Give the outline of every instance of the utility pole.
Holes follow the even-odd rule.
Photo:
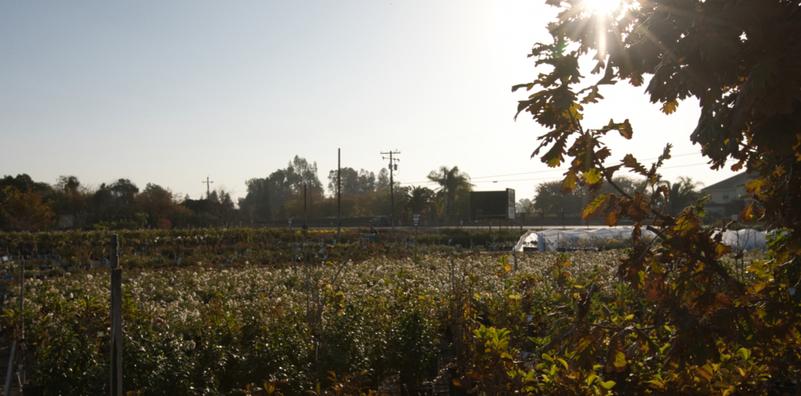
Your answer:
[[[342,149],[338,148],[337,177],[337,189],[336,187],[337,193],[337,241],[339,240],[341,229],[341,150]]]
[[[215,182],[210,180],[209,176],[207,176],[205,180],[200,183],[206,184],[207,190],[207,199],[209,199],[210,195],[210,184],[212,184]]]
[[[400,154],[400,151],[395,150],[391,150],[387,152],[381,152],[382,159],[389,159],[390,183],[390,197],[391,203],[390,222],[390,226],[393,227],[395,226],[394,191],[394,171],[397,170],[397,166],[396,162],[401,160],[395,156]]]
[[[307,201],[308,203],[307,194],[307,183],[304,182],[303,187],[303,201],[304,199],[303,206],[304,222],[303,226],[304,234],[306,231],[308,226]]]

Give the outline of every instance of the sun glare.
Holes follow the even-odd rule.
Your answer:
[[[584,0],[583,5],[587,12],[591,14],[606,15],[610,15],[614,13],[618,10],[621,4],[621,0]]]

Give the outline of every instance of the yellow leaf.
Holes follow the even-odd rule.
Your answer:
[[[595,379],[599,377],[594,373],[590,373],[586,379],[586,383],[588,386],[592,384]]]
[[[737,354],[741,356],[744,359],[742,360],[747,360],[749,359],[751,355],[751,351],[748,349],[744,347],[742,347],[737,350]]]
[[[625,368],[627,364],[626,357],[624,353],[620,351],[616,351],[613,363],[613,366],[617,369],[621,369]]]
[[[577,177],[576,173],[571,171],[566,174],[564,179],[562,183],[562,189],[570,192],[574,191],[577,185]]]
[[[705,365],[706,366],[697,367],[695,371],[700,376],[706,380],[710,382],[713,377],[713,374],[711,370]]]
[[[617,383],[613,380],[607,380],[609,381],[604,381],[600,383],[603,388],[607,390],[609,390],[613,388],[616,384]]]
[[[583,210],[581,216],[583,220],[587,220],[591,216],[597,212],[604,204],[607,200],[609,196],[606,194],[600,194],[587,205]]]
[[[624,317],[624,320],[629,321],[633,320],[635,315],[633,314],[629,314]]]
[[[671,114],[676,111],[676,110],[678,106],[678,102],[675,100],[670,100],[662,104],[661,111],[666,114]]]
[[[655,378],[648,381],[652,388],[654,388],[658,390],[664,390],[665,388],[665,383],[659,379]]]
[[[729,386],[722,392],[722,396],[727,396],[731,395],[734,391],[734,387],[733,386]]]
[[[730,248],[722,243],[719,243],[715,245],[715,252],[718,257],[720,257],[724,255],[729,252]]]
[[[585,183],[591,186],[596,185],[601,182],[602,175],[598,169],[593,168],[581,174]]]

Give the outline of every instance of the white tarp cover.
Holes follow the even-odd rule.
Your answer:
[[[763,249],[766,247],[767,239],[766,240],[767,232],[753,229],[742,229],[740,230],[727,230],[722,232],[721,243],[728,246],[733,249],[741,251],[748,250]]]
[[[519,240],[515,247],[515,251],[533,250],[544,251],[592,249],[601,248],[630,239],[633,230],[633,226],[619,226],[615,227],[578,229],[550,229],[526,232]],[[642,228],[642,238],[653,238],[655,234]]]
[[[590,249],[601,248],[630,239],[633,226],[616,226],[618,227],[582,229],[548,229],[535,231],[531,230],[522,235],[515,246],[514,251],[521,252],[527,250],[549,251]],[[764,249],[766,246],[767,232],[753,229],[742,229],[740,230],[727,230],[722,233],[721,242],[735,250],[747,250]],[[653,232],[643,229],[642,232],[643,238],[652,238],[656,236]]]

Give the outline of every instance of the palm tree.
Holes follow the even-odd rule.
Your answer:
[[[682,211],[687,206],[688,206],[700,198],[701,198],[701,194],[698,190],[702,183],[693,181],[690,177],[681,176],[675,183],[665,182],[669,189],[669,193],[667,205],[667,209],[671,215],[675,215]]]
[[[466,173],[460,172],[457,166],[450,168],[443,166],[437,171],[431,171],[428,176],[428,179],[440,185],[439,193],[445,196],[445,213],[448,218],[452,218],[454,213],[456,196],[459,192],[466,191],[470,191],[472,185],[469,181],[469,177]]]

